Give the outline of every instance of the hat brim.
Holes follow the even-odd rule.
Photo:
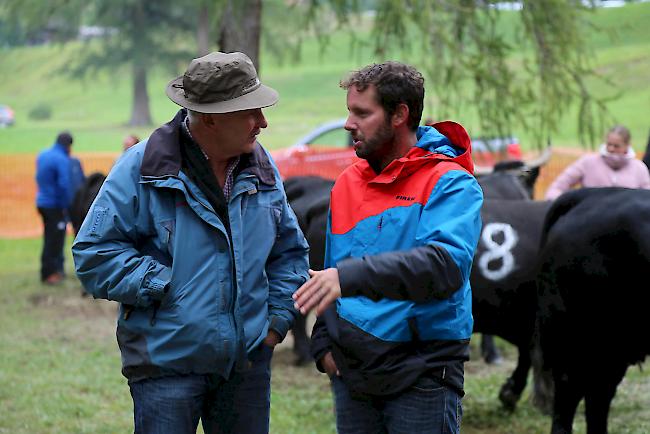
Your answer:
[[[190,101],[185,98],[184,90],[180,87],[184,78],[180,76],[168,83],[166,91],[167,96],[175,103],[182,107],[201,113],[227,113],[245,110],[261,108],[272,106],[278,101],[279,97],[278,92],[271,88],[262,84],[256,90],[236,98],[230,100],[204,104],[196,103]]]

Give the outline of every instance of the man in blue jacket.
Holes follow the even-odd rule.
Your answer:
[[[73,180],[76,175],[77,171],[71,160],[70,153],[73,137],[68,131],[59,133],[53,146],[39,153],[36,162],[36,176],[37,186],[36,205],[43,222],[44,230],[44,237],[41,259],[41,281],[47,284],[57,284],[61,282],[64,276],[64,256],[63,252],[67,222],[67,210],[71,204],[75,186]]]
[[[312,334],[312,351],[319,369],[330,376],[335,400],[337,432],[341,434],[360,433],[459,433],[462,408],[464,363],[469,357],[469,342],[473,324],[471,310],[470,270],[481,227],[480,215],[482,192],[474,176],[469,136],[459,124],[448,121],[418,128],[423,108],[424,78],[415,68],[396,62],[368,66],[354,73],[340,85],[347,90],[348,118],[344,127],[352,134],[356,153],[362,160],[347,168],[338,178],[332,190],[326,240],[325,270],[310,273],[312,278],[295,293],[296,305],[304,313],[315,307],[319,316]]]
[[[270,382],[270,363],[273,347],[285,337],[295,317],[291,294],[307,279],[308,247],[287,201],[277,168],[256,138],[267,123],[261,109],[277,103],[278,92],[260,83],[251,60],[244,54],[215,52],[193,60],[184,74],[168,83],[166,91],[171,100],[183,107],[170,122],[155,130],[150,137],[127,151],[113,167],[85,219],[73,246],[76,271],[86,290],[96,297],[120,302],[117,336],[122,356],[122,373],[128,380],[133,401],[135,433],[195,433],[200,419],[206,433],[267,433],[269,428]]]

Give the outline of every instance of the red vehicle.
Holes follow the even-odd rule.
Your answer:
[[[281,175],[285,179],[295,176],[313,175],[334,180],[347,166],[359,160],[352,147],[352,136],[343,128],[345,123],[346,119],[340,119],[320,125],[288,148],[272,151],[273,156]],[[496,162],[503,160],[520,160],[522,156],[521,148],[516,138],[509,137],[488,140],[476,139],[472,141],[472,152],[476,166],[492,167]]]

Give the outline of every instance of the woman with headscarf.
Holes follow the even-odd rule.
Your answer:
[[[630,144],[630,133],[628,129],[620,124],[611,128],[606,135],[606,141],[601,146],[598,154],[585,155],[567,167],[548,188],[545,196],[545,200],[553,200],[565,192],[576,186],[589,187],[621,187],[650,189],[650,175],[648,169],[643,162],[637,159],[635,153]]]

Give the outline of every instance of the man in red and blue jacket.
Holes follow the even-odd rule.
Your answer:
[[[469,341],[472,330],[470,271],[481,228],[482,192],[474,176],[469,136],[459,123],[442,122],[430,127],[419,127],[424,97],[424,78],[412,67],[396,62],[387,62],[380,65],[371,65],[353,73],[341,86],[346,89],[349,114],[345,127],[353,135],[355,152],[362,160],[346,169],[338,178],[332,191],[326,241],[325,267],[324,271],[310,271],[311,279],[295,293],[296,307],[305,313],[315,307],[319,316],[312,334],[312,350],[319,369],[330,375],[335,399],[337,431],[341,433],[376,432],[459,432],[462,412],[464,362],[469,359]]]

